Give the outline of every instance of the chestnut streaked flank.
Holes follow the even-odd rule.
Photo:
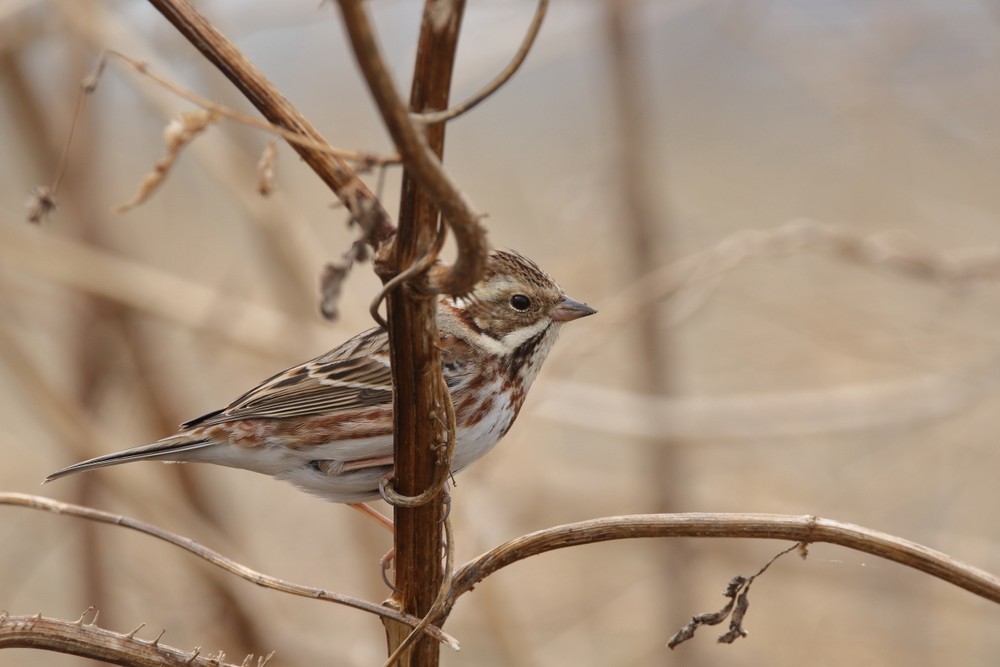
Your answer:
[[[183,424],[179,434],[145,445],[85,461],[54,472],[46,482],[77,472],[134,461],[203,462],[250,470],[290,482],[300,489],[335,502],[358,503],[379,497],[378,481],[393,464],[391,379],[387,333],[381,329],[370,329],[322,356],[273,376],[223,408]],[[567,297],[556,283],[531,260],[509,249],[490,252],[486,275],[473,291],[463,298],[441,297],[437,313],[444,374],[456,412],[457,436],[452,468],[456,473],[487,453],[510,429],[530,387],[564,323],[595,313],[591,307]]]

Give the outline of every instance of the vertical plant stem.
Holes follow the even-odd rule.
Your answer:
[[[420,276],[417,283],[406,283],[388,297],[388,315],[394,383],[395,452],[395,490],[407,496],[419,495],[435,483],[442,424],[433,415],[443,415],[442,402],[450,400],[442,377],[436,318],[436,296],[421,290],[426,287],[426,276]],[[396,545],[396,585],[399,590],[393,599],[399,607],[418,617],[428,613],[443,583],[442,554],[444,495],[440,494],[420,507],[395,507]],[[430,0],[425,5],[409,104],[412,111],[439,110],[448,106],[451,77],[465,0],[447,4]],[[400,271],[416,262],[433,246],[440,212],[407,169],[403,176],[395,265]],[[437,665],[440,658],[438,642],[422,639],[400,660],[403,665]],[[443,155],[445,124],[440,124],[426,128],[427,145],[439,158]],[[406,635],[388,631],[390,653]]]

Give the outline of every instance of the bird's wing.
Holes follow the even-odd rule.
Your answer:
[[[227,407],[183,424],[183,428],[187,429],[245,419],[268,418],[284,418],[336,413],[382,406],[391,406],[392,398],[391,375],[386,333],[380,329],[372,329],[357,336],[331,351],[310,361],[277,374],[235,400]]]

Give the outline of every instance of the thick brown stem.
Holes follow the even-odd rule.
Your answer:
[[[443,403],[450,400],[442,377],[436,318],[436,298],[427,292],[426,276],[419,276],[416,284],[407,284],[389,296],[388,306],[394,387],[396,491],[413,497],[433,486],[440,477],[438,468],[449,463],[441,460]],[[430,610],[443,583],[442,553],[444,494],[438,494],[429,502],[417,507],[395,507],[397,588],[394,602],[413,615],[422,616]],[[453,64],[464,5],[462,0],[451,5],[451,15],[442,21],[439,3],[426,3],[414,72],[410,105],[412,110],[447,109]],[[394,265],[399,272],[420,259],[434,245],[440,212],[423,186],[408,167],[404,172]],[[400,665],[437,665],[440,651],[435,642],[420,640],[401,658]],[[427,147],[439,158],[444,153],[444,124],[426,129]],[[389,648],[393,652],[406,635],[388,628]],[[430,15],[437,4],[436,17]]]

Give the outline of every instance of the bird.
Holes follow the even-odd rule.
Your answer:
[[[276,374],[222,408],[182,424],[178,433],[151,443],[79,462],[48,475],[46,483],[72,474],[135,461],[200,462],[243,469],[269,475],[326,500],[348,504],[386,523],[386,519],[363,503],[380,498],[379,481],[393,466],[392,386],[388,334],[378,326],[358,334],[327,353]],[[454,409],[457,434],[451,472],[458,473],[488,452],[508,433],[524,402],[527,393],[565,323],[594,314],[597,310],[566,295],[556,282],[532,260],[510,249],[493,249],[488,256],[484,277],[464,296],[441,295],[438,301],[437,315],[443,375]]]

